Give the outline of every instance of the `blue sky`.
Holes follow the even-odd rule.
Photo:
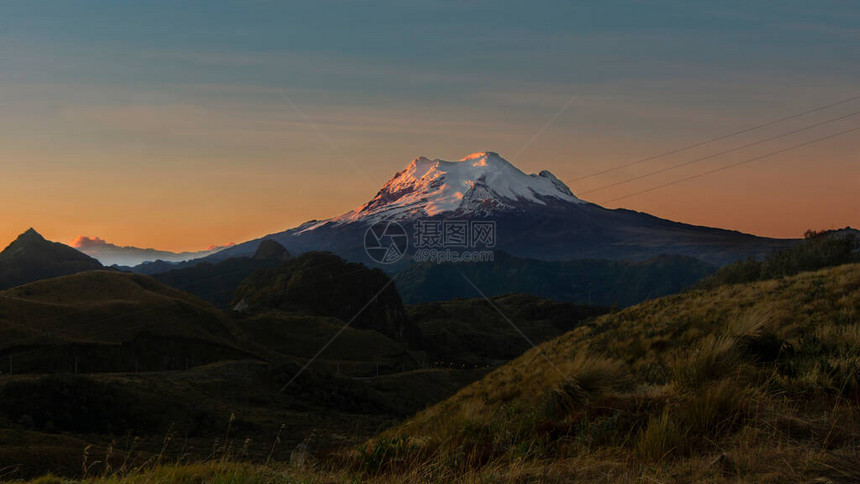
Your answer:
[[[120,242],[181,249],[239,240],[288,227],[308,219],[335,216],[370,198],[378,187],[417,155],[455,160],[475,151],[496,150],[529,173],[547,168],[568,181],[608,167],[856,95],[860,82],[860,7],[854,2],[357,2],[232,2],[4,1],[0,6],[0,155],[6,175],[0,185],[6,205],[27,196],[51,196],[57,207],[11,219],[2,234],[40,223],[58,238],[85,233]],[[848,138],[741,171],[726,174],[616,204],[680,220],[782,236],[796,235],[806,226],[860,224],[843,208],[859,201],[850,188],[860,181],[856,145]],[[679,161],[679,157],[573,184],[574,192],[585,191]],[[605,193],[607,199],[694,172],[683,170]],[[781,127],[785,130],[860,108],[850,105]],[[743,196],[752,212],[726,213],[718,208]],[[797,197],[827,187],[828,204]],[[778,207],[789,213],[805,210],[803,220],[790,220]],[[94,207],[89,216],[72,210],[77,204]],[[182,227],[154,233],[158,223]],[[67,225],[51,221],[59,209]]]

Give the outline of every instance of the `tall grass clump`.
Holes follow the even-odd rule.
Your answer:
[[[679,405],[677,412],[678,417],[692,436],[699,436],[713,438],[719,437],[732,428],[736,426],[752,405],[746,390],[739,387],[737,383],[730,379],[725,379],[720,381],[711,383],[693,393]]]
[[[734,338],[726,335],[718,336],[708,335],[698,347],[688,352],[683,352],[675,356],[670,367],[672,382],[680,388],[698,388],[710,381],[728,377],[734,372],[742,361],[736,347]]]
[[[663,461],[671,456],[684,446],[686,439],[686,435],[676,423],[668,411],[665,411],[659,415],[651,417],[639,437],[636,448],[638,455],[642,458],[648,461]]]
[[[578,355],[566,365],[558,370],[564,373],[562,381],[549,390],[548,398],[545,399],[544,413],[551,418],[560,418],[585,405],[592,400],[611,393],[624,391],[632,386],[632,379],[625,365],[620,361],[597,356],[583,354]]]

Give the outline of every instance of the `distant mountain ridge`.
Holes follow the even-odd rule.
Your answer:
[[[132,246],[119,246],[108,242],[98,237],[79,236],[70,244],[80,251],[100,261],[103,265],[110,266],[114,265],[121,266],[136,266],[148,261],[182,262],[201,258],[212,254],[231,246],[212,246],[203,251],[183,252],[179,253],[149,248],[140,248]]]

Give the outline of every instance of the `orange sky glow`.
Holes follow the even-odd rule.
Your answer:
[[[860,130],[740,166],[634,196],[628,195],[860,126],[860,53],[856,8],[844,2],[774,8],[770,3],[712,4],[658,2],[386,2],[308,2],[301,9],[282,2],[212,2],[204,7],[139,3],[6,2],[0,8],[0,246],[32,226],[51,240],[72,243],[78,236],[97,237],[114,244],[177,251],[202,250],[286,230],[309,220],[338,216],[368,201],[393,174],[418,156],[455,160],[478,151],[495,151],[528,174],[549,169],[581,198],[612,208],[624,207],[683,222],[737,230],[763,236],[800,237],[805,230],[860,226]],[[737,135],[594,177],[587,175],[732,133]],[[691,161],[781,135],[778,139],[697,162]],[[739,131],[784,118],[759,130]]]
[[[138,156],[133,162],[140,170],[112,169],[107,158],[98,170],[86,171],[58,167],[30,172],[20,171],[0,181],[0,204],[16,209],[8,211],[0,228],[0,240],[10,240],[31,225],[50,239],[70,243],[80,235],[100,237],[111,243],[180,251],[239,242],[290,228],[306,221],[337,216],[369,200],[384,182],[417,155],[455,160],[487,146],[469,147],[465,138],[457,151],[401,146],[341,148],[354,153],[350,160],[326,153],[326,146],[290,158],[307,159],[302,164],[318,167],[319,172],[296,170],[294,163],[280,168],[276,162],[255,167],[236,159],[235,166],[218,162],[216,169],[172,168],[168,159],[163,172],[143,170],[148,161]],[[684,222],[739,230],[764,236],[798,237],[808,228],[825,229],[860,224],[860,161],[853,137],[847,136],[694,180],[606,204],[610,208],[629,208]],[[529,174],[549,168],[578,194],[720,150],[716,148],[664,159],[578,182],[570,181],[607,167],[620,165],[674,147],[627,140],[614,141],[556,131],[551,133],[513,162]],[[743,159],[741,155],[721,158],[582,196],[596,204]],[[21,153],[15,160],[28,160],[27,165],[49,164],[51,153]],[[505,156],[519,149],[511,142],[507,148],[491,147]],[[751,150],[742,154],[751,157],[769,150]]]

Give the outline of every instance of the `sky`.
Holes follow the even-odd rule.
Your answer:
[[[180,251],[238,242],[285,230],[308,220],[337,216],[365,202],[394,174],[418,156],[455,160],[477,151],[495,151],[529,174],[549,169],[582,198],[613,208],[626,207],[674,220],[777,237],[798,237],[808,228],[860,227],[860,130],[789,149],[860,126],[860,82],[860,5],[850,1],[711,2],[385,1],[30,1],[6,0],[0,8],[0,246],[31,226],[50,239],[68,242],[81,235],[99,237],[116,244]],[[842,101],[838,105],[701,146],[595,176],[588,175]],[[735,163],[741,165],[672,185],[656,187]],[[759,144],[697,161],[753,142]],[[787,150],[747,164],[745,160]]]

